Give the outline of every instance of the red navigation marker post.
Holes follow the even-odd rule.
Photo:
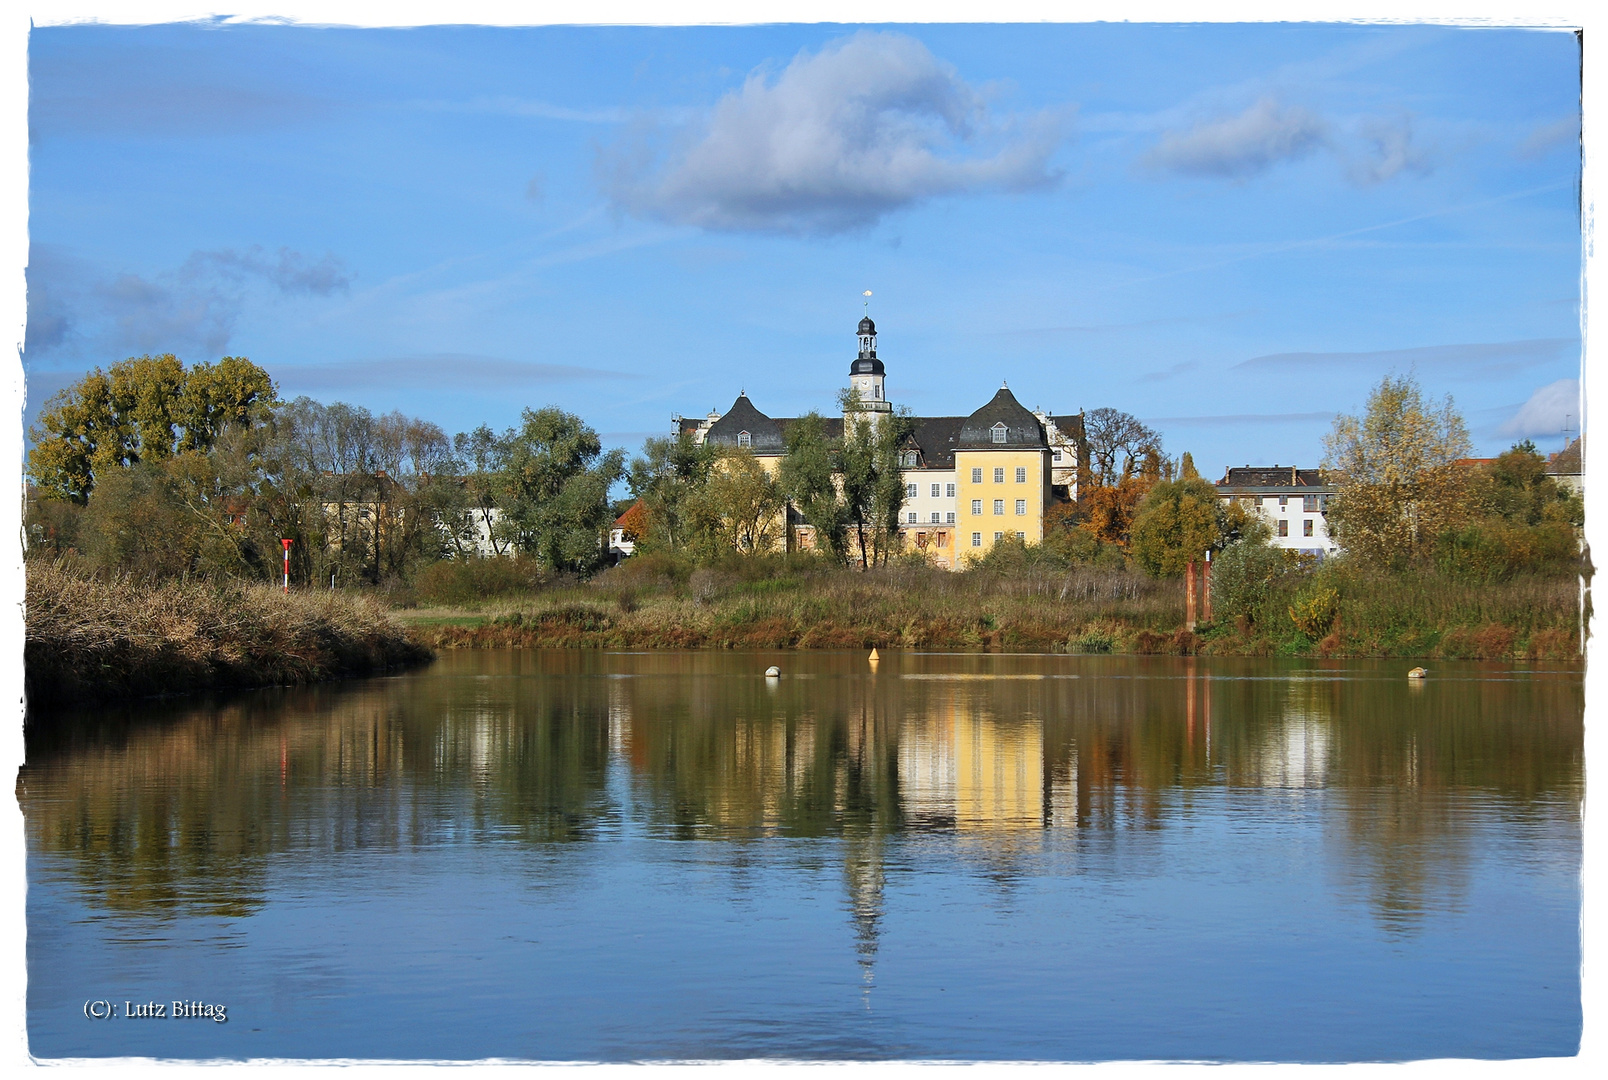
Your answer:
[[[281,540],[284,550],[284,591],[288,596],[289,568],[289,559],[290,549],[293,542],[290,538],[286,538]]]

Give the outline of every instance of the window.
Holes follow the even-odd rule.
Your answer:
[[[1016,534],[1016,538],[1020,541],[1025,542],[1026,538],[1025,536],[1025,532],[1019,531]]]
[[[1281,519],[1277,524],[1277,535],[1280,537],[1287,537],[1289,534],[1289,521]]]
[[[941,532],[936,535],[936,546],[939,548],[943,548],[947,546],[947,534]]]
[[[1056,449],[1053,454],[1053,461],[1059,464],[1062,460],[1062,451]]]
[[[946,515],[946,524],[954,524],[956,520],[956,512],[948,512]]]
[[[941,513],[935,511],[931,513],[930,520],[931,524],[939,524],[941,521]]]
[[[923,532],[918,533],[916,538],[917,546],[923,548],[927,545],[927,533]]]
[[[1001,540],[1003,536],[1003,532],[995,532],[993,537],[995,542],[997,542]]]
[[[1007,440],[1007,426],[1002,422],[995,424],[991,429],[991,438],[993,443],[998,444],[1004,444]]]
[[[1287,506],[1288,498],[1289,497],[1281,495],[1279,498],[1279,505],[1281,509],[1285,508]]]
[[[983,470],[980,468],[973,468],[971,482],[979,484],[983,482]]]
[[[1004,483],[1004,468],[995,468],[993,472],[993,481],[996,483]]]
[[[1024,499],[1019,499],[1015,501],[1015,512],[1018,516],[1027,514],[1027,501]]]
[[[917,467],[918,462],[918,453],[911,451],[904,454],[905,466],[911,468]]]
[[[906,494],[907,498],[916,498],[918,491],[918,485],[914,483],[910,483],[906,485]]]
[[[1305,495],[1303,498],[1303,511],[1308,513],[1317,512],[1319,509],[1319,496],[1315,495]]]
[[[931,497],[936,498],[940,497],[941,486],[938,484],[932,484],[930,487],[930,491]]]
[[[974,515],[980,515],[982,512],[982,500],[971,500],[971,513]]]
[[[751,434],[747,431],[740,431],[737,437],[737,445],[740,447],[751,447]]]
[[[976,547],[980,547],[982,543],[982,534],[979,532],[973,532],[971,536],[971,546]]]
[[[993,500],[993,511],[994,515],[1003,515],[1004,511],[1004,499]]]
[[[1310,519],[1308,519],[1303,522],[1303,536],[1310,537],[1314,535],[1314,522]]]
[[[952,498],[956,496],[956,485],[952,483],[945,485],[945,497]]]
[[[908,512],[907,524],[917,524],[917,512]]]
[[[1020,483],[1025,483],[1027,480],[1027,469],[1024,467],[1017,467],[1015,471],[1015,482]]]

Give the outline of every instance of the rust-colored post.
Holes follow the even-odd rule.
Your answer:
[[[1202,577],[1201,617],[1203,622],[1212,623],[1212,612],[1211,575],[1212,565],[1210,549],[1205,554]]]
[[[1187,562],[1185,579],[1186,600],[1186,630],[1193,632],[1196,622],[1196,597],[1195,562],[1191,560]]]

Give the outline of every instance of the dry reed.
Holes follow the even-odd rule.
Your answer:
[[[25,681],[30,705],[129,698],[206,689],[306,683],[419,662],[431,656],[428,649],[412,641],[377,600],[334,592],[282,593],[270,586],[233,583],[143,582],[124,576],[105,578],[79,573],[63,561],[28,563],[26,589]]]

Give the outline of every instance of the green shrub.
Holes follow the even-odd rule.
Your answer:
[[[438,561],[428,566],[419,574],[415,590],[418,596],[428,602],[444,606],[471,606],[486,599],[540,590],[546,578],[537,560],[520,557],[504,557]]]

